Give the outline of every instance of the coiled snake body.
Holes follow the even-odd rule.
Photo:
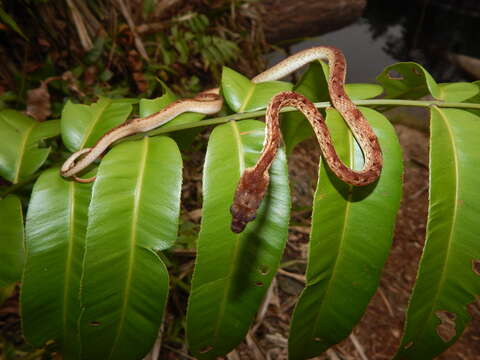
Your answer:
[[[363,186],[372,183],[379,177],[382,167],[382,153],[376,136],[365,118],[348,97],[344,88],[346,69],[346,62],[340,50],[325,45],[304,50],[289,57],[253,78],[252,82],[257,83],[281,79],[314,60],[327,59],[330,66],[328,86],[332,104],[342,115],[362,149],[365,158],[363,170],[356,171],[346,166],[339,158],[333,146],[329,132],[321,114],[309,100],[302,95],[289,91],[279,93],[273,97],[267,108],[266,115],[266,131],[265,140],[261,155],[254,167],[245,169],[238,184],[231,209],[232,217],[232,232],[242,232],[247,223],[255,218],[256,212],[266,192],[269,182],[268,172],[281,140],[279,125],[279,113],[282,108],[288,106],[295,107],[303,113],[312,125],[321,148],[323,157],[334,174],[344,182],[357,186]],[[219,88],[215,88],[204,92],[191,99],[178,100],[160,111],[148,117],[133,119],[114,128],[101,137],[93,147],[80,150],[73,154],[63,165],[60,171],[62,176],[69,177],[82,182],[91,182],[96,178],[82,179],[75,176],[90,165],[114,142],[124,137],[141,132],[145,132],[164,124],[182,113],[191,111],[209,115],[214,114],[221,109],[223,101],[219,93]]]

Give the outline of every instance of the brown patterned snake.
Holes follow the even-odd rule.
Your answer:
[[[282,107],[291,106],[301,111],[311,123],[317,137],[324,158],[333,173],[344,182],[357,186],[363,186],[372,183],[379,177],[382,167],[382,154],[378,140],[368,122],[346,94],[344,87],[346,68],[346,63],[342,52],[334,47],[321,46],[301,51],[285,59],[271,68],[253,78],[252,82],[257,83],[281,79],[310,62],[321,59],[327,59],[330,66],[328,86],[332,104],[342,115],[362,149],[365,158],[363,170],[356,171],[346,166],[339,158],[333,146],[331,138],[322,116],[312,103],[302,95],[292,92],[282,92],[273,97],[267,108],[266,115],[266,137],[261,155],[255,166],[245,169],[238,184],[231,209],[232,217],[232,232],[241,232],[249,221],[255,220],[256,212],[266,192],[269,182],[268,172],[281,140],[279,125],[279,113]],[[90,165],[114,142],[124,137],[141,132],[145,132],[164,124],[184,112],[191,111],[206,114],[214,114],[220,110],[223,102],[218,87],[204,92],[191,99],[178,100],[160,111],[148,117],[132,119],[114,128],[101,137],[93,147],[80,150],[73,154],[63,165],[60,172],[63,177],[72,177],[77,181],[90,182],[96,178],[80,179],[75,175]]]

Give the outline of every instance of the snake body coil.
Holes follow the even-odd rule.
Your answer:
[[[382,167],[382,153],[376,136],[365,118],[347,95],[344,88],[346,69],[346,62],[340,50],[325,45],[304,50],[289,57],[253,78],[252,82],[257,83],[280,79],[313,61],[323,59],[328,60],[330,67],[328,86],[332,104],[341,114],[361,147],[365,160],[363,169],[357,172],[346,166],[339,158],[333,146],[332,141],[322,115],[308,99],[301,95],[293,92],[282,92],[273,97],[267,108],[266,115],[266,138],[260,158],[254,166],[245,170],[241,177],[235,193],[233,204],[231,208],[232,218],[232,232],[242,232],[247,223],[255,218],[256,212],[266,192],[269,182],[268,172],[281,140],[279,125],[279,113],[282,107],[292,106],[301,111],[311,123],[317,137],[323,156],[333,173],[343,181],[356,186],[363,186],[372,183],[379,177]],[[71,177],[78,181],[85,182],[92,181],[96,178],[82,179],[75,176],[94,161],[114,142],[124,137],[141,132],[145,132],[164,124],[184,112],[191,111],[206,114],[214,114],[221,109],[223,101],[219,94],[219,89],[215,88],[204,92],[191,99],[178,100],[157,113],[145,118],[139,118],[128,121],[114,128],[101,137],[93,147],[80,150],[72,155],[63,165],[61,169],[62,176]]]

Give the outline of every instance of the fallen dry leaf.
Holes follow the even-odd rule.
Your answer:
[[[51,114],[50,94],[49,94],[47,85],[48,83],[47,81],[43,81],[40,86],[40,87],[33,89],[27,91],[27,107],[26,114],[32,117],[41,122],[46,120]]]

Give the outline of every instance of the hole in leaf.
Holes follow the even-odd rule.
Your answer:
[[[206,346],[206,347],[201,349],[199,352],[203,354],[204,353],[206,353],[212,350],[213,348],[213,346]]]
[[[414,67],[413,66],[412,70],[415,75],[420,76],[421,74],[420,70],[418,68]]]
[[[441,323],[437,325],[436,330],[438,336],[446,343],[450,341],[456,334],[456,325],[455,321],[457,316],[453,313],[445,310],[437,311],[436,310],[435,315],[440,319]]]
[[[258,281],[260,282],[256,282],[255,285],[260,287],[265,285],[263,284],[265,283]]]
[[[259,271],[262,275],[266,275],[268,274],[270,270],[268,266],[266,265],[261,265],[260,264]]]
[[[323,340],[319,337],[315,337],[314,340],[316,342],[320,342]]]
[[[392,80],[404,80],[404,79],[403,75],[398,72],[394,70],[390,70],[387,74],[387,77]]]
[[[89,323],[90,326],[97,327],[101,325],[101,323],[97,321],[93,321]]]
[[[404,348],[405,350],[409,348],[413,345],[413,341],[412,341],[408,342],[408,343],[404,345]]]
[[[480,260],[474,260],[476,259],[472,260],[472,269],[476,274],[480,276]]]

